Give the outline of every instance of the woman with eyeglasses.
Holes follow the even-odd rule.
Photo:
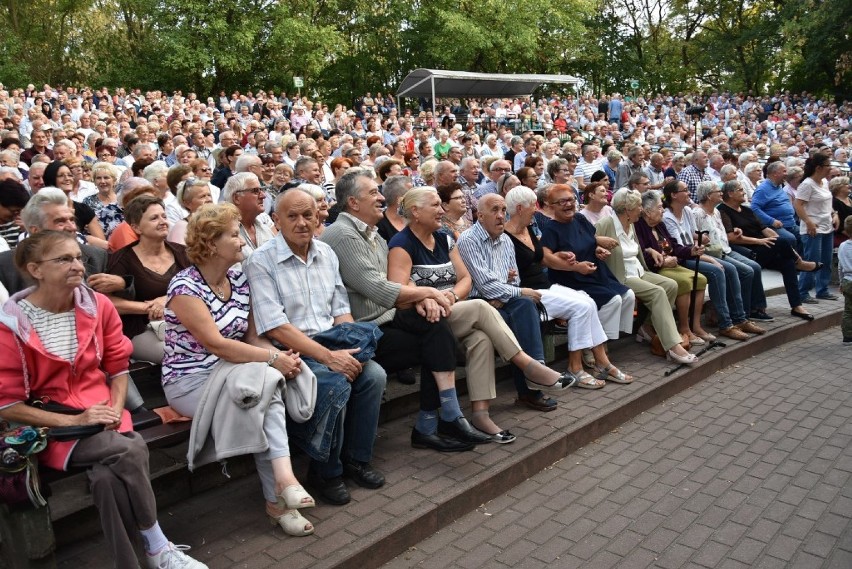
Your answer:
[[[497,193],[504,197],[512,189],[522,185],[521,180],[516,176],[510,172],[507,172],[500,177],[496,183]]]
[[[470,226],[465,216],[467,208],[461,186],[458,182],[453,182],[443,186],[439,186],[436,188],[441,199],[441,204],[444,212],[443,219],[442,228],[457,240],[460,234]]]
[[[585,292],[595,301],[599,319],[608,338],[612,340],[618,339],[620,332],[631,333],[633,326],[634,294],[632,290],[618,281],[610,269],[603,263],[611,254],[611,250],[620,245],[617,239],[596,235],[594,226],[585,218],[577,214],[577,201],[573,188],[564,184],[555,184],[550,187],[545,196],[554,217],[542,227],[543,264],[549,269],[548,274],[552,283]],[[583,372],[579,377],[582,387],[597,389],[605,384]]]
[[[163,357],[162,321],[168,283],[175,274],[189,265],[183,245],[166,241],[169,229],[163,202],[159,198],[145,194],[134,199],[125,206],[125,220],[137,236],[137,241],[122,248],[110,255],[107,272],[122,275],[133,275],[136,295],[132,300],[114,296],[110,297],[122,318],[124,334],[132,340],[134,359],[161,364]]]
[[[212,176],[212,170],[207,159],[202,158],[198,158],[190,162],[189,166],[192,170],[192,176],[197,179],[207,182],[211,197],[213,203],[218,203],[222,189],[210,183]]]
[[[135,545],[142,533],[147,566],[201,569],[207,567],[187,556],[181,547],[170,543],[158,525],[156,501],[148,475],[149,462],[147,445],[139,434],[134,432],[129,413],[124,408],[128,384],[128,361],[131,351],[130,341],[121,334],[121,324],[115,309],[107,298],[84,285],[84,268],[80,248],[72,234],[56,231],[42,231],[22,241],[16,249],[15,263],[19,271],[36,284],[6,302],[0,312],[0,355],[3,365],[0,375],[0,416],[3,420],[43,427],[102,425],[104,429],[88,437],[66,442],[50,441],[40,456],[40,465],[58,470],[87,469],[93,502],[100,513],[106,547],[103,555],[117,567],[139,567]],[[46,399],[82,410],[78,415],[58,414],[24,404],[29,397]]]

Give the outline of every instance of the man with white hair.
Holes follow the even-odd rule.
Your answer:
[[[245,259],[249,258],[255,249],[274,238],[276,233],[270,218],[265,212],[264,203],[266,199],[266,193],[261,187],[259,177],[252,172],[238,172],[229,178],[222,192],[224,202],[234,204],[240,212],[241,218],[239,229],[241,237],[245,243],[242,249]]]

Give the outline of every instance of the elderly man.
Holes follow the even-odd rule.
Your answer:
[[[472,223],[473,219],[473,213],[476,208],[476,193],[478,189],[478,182],[480,166],[479,159],[472,157],[467,157],[462,160],[460,165],[458,181],[462,187],[462,191],[467,209],[464,216],[468,223]]]
[[[683,181],[687,186],[691,200],[696,203],[698,185],[704,181],[711,181],[705,170],[708,164],[707,154],[702,151],[695,151],[692,156],[692,164],[682,169],[677,176],[678,180]]]
[[[311,459],[308,482],[322,498],[336,506],[349,503],[350,495],[342,479],[344,474],[363,487],[378,488],[385,484],[384,476],[370,465],[377,429],[381,399],[386,383],[385,371],[370,359],[356,358],[358,349],[332,349],[316,341],[313,337],[342,323],[353,322],[346,290],[340,275],[338,259],[331,247],[313,237],[318,223],[316,199],[298,188],[282,193],[276,200],[276,213],[279,235],[259,248],[244,265],[252,291],[252,304],[257,332],[265,335],[280,347],[290,349],[301,357],[317,377],[317,405],[313,417],[305,423],[288,425],[289,433]]]
[[[762,224],[751,209],[745,205],[745,192],[739,180],[732,180],[725,183],[722,188],[722,203],[717,207],[730,244],[745,247],[762,267],[781,271],[792,316],[807,320],[813,320],[813,316],[804,309],[798,287],[798,277],[797,270],[816,271],[822,266],[811,262],[803,261],[787,241],[778,238],[778,234],[772,229]]]
[[[784,188],[785,181],[787,174],[787,166],[779,160],[768,165],[766,169],[767,176],[755,189],[751,202],[751,208],[755,215],[762,224],[773,229],[781,239],[785,240],[796,250],[800,249],[798,224],[795,217],[795,211]]]
[[[515,286],[519,281],[517,273],[513,245],[510,238],[503,233],[506,214],[506,205],[503,197],[497,194],[487,194],[478,201],[478,222],[458,238],[458,250],[470,273],[473,283],[471,298],[482,298],[495,307],[514,333],[523,350],[534,359],[544,364],[544,354],[540,328],[540,319],[536,304],[541,298],[541,292],[532,289]],[[519,403],[547,412],[556,408],[556,401],[545,397],[539,390],[532,390],[527,387],[523,371],[516,366],[512,370]],[[568,376],[565,381],[574,384],[577,379],[567,371]]]
[[[239,227],[240,235],[244,242],[243,251],[244,256],[247,260],[257,248],[275,237],[275,230],[272,220],[264,211],[264,204],[267,196],[261,185],[258,177],[249,171],[235,174],[229,178],[223,189],[223,202],[234,204],[240,212],[241,218]]]
[[[498,194],[496,183],[501,177],[512,172],[511,162],[502,158],[492,162],[489,168],[487,179],[480,183],[476,191],[475,196],[476,200],[487,194]],[[476,204],[473,205],[475,210]]]
[[[384,200],[374,180],[365,172],[355,172],[343,175],[336,185],[336,197],[343,210],[335,222],[323,232],[322,241],[329,244],[338,256],[341,275],[350,299],[352,315],[356,321],[372,322],[380,326],[383,334],[378,343],[375,360],[389,372],[421,365],[420,412],[411,435],[411,444],[416,448],[429,448],[443,452],[469,451],[474,444],[489,442],[490,437],[474,429],[464,417],[460,409],[455,389],[456,339],[447,321],[429,313],[450,306],[447,297],[435,288],[397,284],[387,280],[387,243],[376,231],[376,225],[383,217]]]
[[[632,175],[638,173],[645,173],[643,161],[644,157],[644,149],[639,146],[632,146],[628,153],[628,160],[623,160],[618,166],[615,186],[611,189],[616,190],[626,186]]]
[[[447,160],[442,160],[435,165],[434,172],[434,184],[436,187],[450,184],[457,181],[459,170],[458,166]]]
[[[513,171],[516,172],[524,167],[526,158],[535,154],[537,149],[537,142],[534,137],[531,136],[523,142],[523,150],[515,155],[513,159]]]
[[[662,190],[662,188],[668,181],[665,175],[663,167],[664,163],[664,158],[662,154],[657,152],[650,155],[650,162],[648,166],[645,170],[649,180],[649,185],[648,189],[658,190]]]

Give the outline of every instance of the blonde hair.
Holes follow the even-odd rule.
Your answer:
[[[400,202],[399,209],[399,214],[410,222],[413,207],[422,207],[426,199],[432,196],[439,197],[437,189],[430,186],[423,186],[421,187],[412,188],[405,193]]]
[[[230,229],[231,224],[235,221],[239,222],[241,218],[239,210],[232,203],[223,203],[219,204],[205,204],[190,216],[185,237],[186,249],[186,254],[190,261],[195,264],[201,263],[213,257],[214,253],[213,243],[225,232]]]

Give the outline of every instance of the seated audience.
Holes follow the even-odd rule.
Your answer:
[[[657,197],[648,193],[642,194],[636,190],[622,188],[613,195],[612,205],[615,215],[600,220],[596,226],[596,234],[618,240],[619,244],[604,261],[619,281],[634,291],[635,295],[649,310],[653,330],[646,325],[641,326],[637,333],[637,341],[651,341],[655,332],[668,359],[685,364],[695,364],[698,359],[681,345],[681,339],[672,311],[680,285],[670,278],[649,270],[647,257],[660,266],[666,263],[677,266],[676,259],[666,261],[666,257],[656,250],[648,251],[648,257],[644,254],[636,235],[635,226],[643,212],[643,201],[647,200],[649,208],[657,210],[661,207]]]
[[[481,299],[467,299],[471,289],[471,279],[452,238],[440,230],[443,213],[439,196],[435,188],[423,187],[409,190],[403,199],[402,209],[408,225],[389,242],[388,279],[399,284],[413,283],[418,286],[429,286],[441,290],[451,304],[450,311],[444,313],[456,337],[467,350],[468,389],[473,409],[472,423],[478,429],[490,435],[496,443],[512,443],[516,437],[510,432],[499,427],[489,416],[490,400],[496,397],[494,382],[494,348],[503,359],[512,363],[523,371],[528,389],[539,389],[552,393],[561,393],[577,380],[569,374],[560,374],[548,368],[522,350],[514,335],[494,308]],[[478,376],[484,376],[488,382],[483,384],[473,379]]]
[[[214,203],[209,184],[206,180],[199,178],[192,178],[178,183],[176,197],[178,202],[189,214],[183,219],[176,221],[172,226],[167,237],[167,241],[180,244],[185,245],[185,238],[188,222],[192,214],[205,204]]]

